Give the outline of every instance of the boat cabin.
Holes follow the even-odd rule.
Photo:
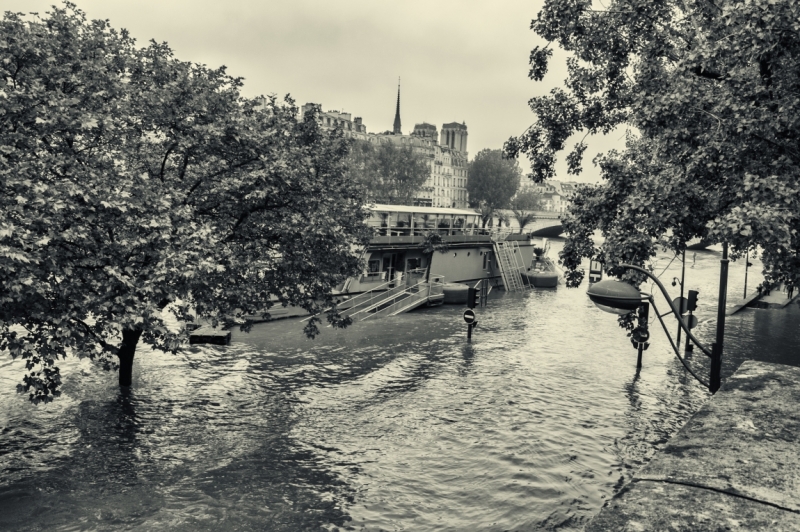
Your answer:
[[[365,252],[366,269],[361,276],[353,279],[345,287],[352,292],[369,290],[376,286],[386,284],[388,288],[402,284],[412,284],[424,278],[426,270],[432,257],[424,255],[422,247],[427,234],[434,232],[440,235],[451,250],[446,255],[438,254],[435,262],[439,264],[431,274],[431,280],[445,282],[484,277],[490,269],[491,240],[488,231],[481,228],[481,216],[473,210],[376,204],[369,207],[371,212],[367,222],[373,231],[373,237]]]
[[[483,234],[480,228],[480,215],[472,210],[426,207],[418,207],[374,204],[370,208],[371,214],[366,223],[373,229],[376,236],[423,236],[431,231],[435,231],[443,235],[462,235]]]

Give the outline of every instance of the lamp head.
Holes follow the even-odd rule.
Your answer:
[[[599,308],[604,311],[620,315],[628,314],[642,305],[642,297],[638,289],[627,283],[610,279],[593,284],[587,291],[587,294],[594,304]]]

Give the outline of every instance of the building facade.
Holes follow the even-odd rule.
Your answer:
[[[565,212],[571,204],[572,198],[580,184],[576,182],[564,182],[549,180],[543,183],[532,184],[524,188],[531,190],[542,196],[543,204],[543,210],[553,212]]]
[[[440,134],[435,125],[426,123],[416,124],[409,135],[402,134],[400,115],[400,90],[399,85],[396,108],[392,131],[380,133],[368,133],[360,117],[351,120],[351,113],[336,111],[322,111],[320,104],[308,103],[301,108],[304,114],[316,108],[319,124],[326,129],[340,128],[347,136],[375,143],[391,143],[401,147],[408,146],[427,160],[430,166],[430,174],[426,182],[420,189],[414,203],[419,206],[443,207],[464,209],[468,207],[468,196],[466,187],[468,178],[467,126],[463,123],[451,123],[443,125]]]
[[[321,104],[307,103],[301,107],[302,116],[316,109],[317,113],[318,121],[324,129],[333,129],[339,126],[347,136],[353,137],[362,140],[368,140],[369,136],[367,132],[366,126],[363,122],[361,117],[352,118],[351,113],[347,113],[343,111],[322,111]]]

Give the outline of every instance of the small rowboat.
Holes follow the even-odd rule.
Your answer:
[[[559,274],[553,262],[549,258],[543,257],[534,257],[530,269],[522,274],[534,288],[552,288],[557,287],[559,280]]]

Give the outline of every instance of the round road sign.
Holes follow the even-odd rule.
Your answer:
[[[692,329],[696,327],[698,323],[698,320],[696,316],[692,315],[688,316],[688,321],[687,325],[689,329]]]
[[[469,309],[465,310],[463,315],[464,321],[468,324],[472,324],[475,320],[475,314],[473,310]]]

